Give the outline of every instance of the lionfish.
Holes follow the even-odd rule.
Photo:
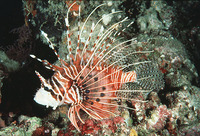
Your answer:
[[[59,105],[69,105],[68,116],[69,119],[75,128],[80,131],[79,127],[77,123],[79,121],[84,122],[80,114],[80,109],[86,113],[92,118],[99,120],[113,117],[119,115],[118,109],[119,107],[132,108],[120,105],[119,100],[131,100],[131,98],[123,96],[123,93],[132,93],[145,91],[149,92],[154,89],[161,89],[163,82],[162,75],[154,63],[149,60],[131,63],[127,62],[123,65],[122,62],[126,60],[127,56],[133,55],[137,56],[142,54],[149,54],[154,51],[136,51],[128,52],[124,55],[121,55],[126,49],[134,44],[135,39],[126,40],[122,42],[118,38],[121,33],[134,22],[129,23],[123,30],[119,30],[119,26],[128,19],[126,18],[114,24],[105,31],[103,25],[99,31],[93,42],[91,42],[93,32],[97,26],[104,18],[99,19],[96,24],[92,23],[91,30],[88,35],[89,35],[85,43],[81,39],[83,34],[83,30],[89,18],[97,9],[106,4],[104,4],[98,6],[89,14],[81,28],[79,19],[78,23],[78,29],[77,42],[74,50],[72,46],[69,24],[69,11],[75,3],[73,3],[68,9],[67,16],[65,19],[67,30],[67,44],[68,52],[67,61],[61,58],[55,49],[53,44],[49,39],[46,33],[42,30],[41,32],[48,42],[50,48],[52,48],[60,63],[60,65],[53,65],[46,60],[42,60],[33,55],[29,55],[44,64],[46,68],[53,70],[54,72],[53,76],[47,80],[39,74],[39,72],[35,71],[41,82],[41,87],[37,92],[34,98],[36,102],[47,107],[53,107],[54,111]],[[132,82],[140,86],[140,90],[133,90],[123,89],[121,85]],[[129,69],[131,66],[135,66],[135,70],[125,71],[125,69]],[[80,18],[80,5],[79,8],[79,13],[78,17]],[[108,15],[118,13],[118,11],[115,12]]]

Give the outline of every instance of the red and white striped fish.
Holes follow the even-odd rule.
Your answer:
[[[137,61],[130,64],[126,59],[132,55],[136,56],[153,53],[153,51],[132,51],[128,52],[129,48],[130,47],[137,43],[134,39],[127,40],[122,42],[118,38],[121,33],[124,29],[119,30],[119,25],[128,20],[126,18],[114,24],[105,30],[102,26],[100,30],[96,30],[96,28],[103,19],[102,18],[91,26],[91,30],[88,35],[89,35],[85,43],[81,40],[83,33],[83,29],[93,13],[100,7],[106,5],[104,4],[97,6],[86,19],[82,26],[78,22],[78,28],[77,43],[72,44],[69,25],[69,13],[70,9],[75,3],[69,7],[65,21],[67,29],[67,42],[66,48],[68,48],[68,60],[66,61],[59,56],[52,43],[45,32],[41,31],[42,35],[46,38],[49,43],[49,47],[53,49],[58,58],[60,65],[55,65],[51,64],[46,60],[42,60],[33,55],[29,55],[32,57],[43,63],[47,68],[53,70],[54,72],[53,76],[49,79],[44,78],[36,71],[37,76],[40,78],[41,83],[41,87],[37,92],[34,98],[36,102],[47,107],[53,107],[54,111],[59,105],[70,105],[68,112],[69,119],[76,129],[80,131],[79,127],[77,123],[79,121],[84,122],[79,112],[81,109],[91,117],[97,120],[108,118],[119,115],[118,107],[124,107],[118,104],[118,100],[123,99],[128,100],[132,98],[122,97],[121,92],[129,93],[140,92],[143,90],[123,90],[122,85],[129,82],[133,82],[138,85],[149,91],[160,88],[163,86],[162,76],[156,66],[154,66],[152,62],[148,60],[144,61]],[[100,31],[96,36],[92,36],[95,31]],[[135,70],[131,70],[131,66],[135,68]],[[80,5],[79,7],[79,18],[80,16]],[[73,50],[72,45],[77,48]],[[119,13],[120,12],[110,13],[111,14]],[[127,28],[132,24],[130,23],[126,28]],[[130,71],[127,71],[128,68]]]

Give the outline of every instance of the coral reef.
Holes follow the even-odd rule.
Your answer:
[[[33,43],[32,36],[33,38],[32,31],[28,26],[24,25],[23,25],[19,27],[11,30],[11,32],[13,35],[17,35],[18,38],[16,40],[13,44],[14,45],[8,45],[6,49],[6,53],[9,58],[14,60],[18,62],[22,66],[23,66],[29,61],[27,61],[29,57],[29,55],[32,50],[33,46]]]
[[[76,0],[77,4],[70,10],[70,18],[71,36],[76,35],[78,28],[77,29],[78,20],[77,16],[78,12],[77,5],[81,4],[81,16],[80,23],[83,24],[87,17],[96,6],[106,2],[108,7],[102,7],[93,14],[84,29],[82,34],[88,35],[93,21],[98,21],[99,18],[113,12],[121,10],[122,14],[112,15],[103,20],[102,24],[105,28],[114,22],[128,16],[133,23],[122,35],[124,39],[137,38],[132,43],[131,51],[135,50],[138,51],[153,50],[154,54],[136,56],[133,60],[153,60],[157,63],[159,68],[164,75],[165,81],[165,87],[162,85],[164,90],[154,90],[150,92],[142,93],[134,93],[130,96],[131,100],[121,102],[124,107],[128,106],[130,109],[120,108],[121,116],[113,118],[97,121],[89,117],[81,112],[81,117],[85,120],[85,124],[79,123],[81,132],[78,132],[69,121],[66,115],[68,107],[63,105],[54,111],[46,112],[45,116],[39,118],[35,117],[28,117],[23,115],[9,116],[11,121],[8,123],[1,113],[0,124],[0,135],[55,135],[61,136],[76,135],[128,135],[132,136],[153,135],[200,135],[199,122],[200,117],[199,78],[199,71],[197,67],[199,63],[195,57],[190,54],[199,54],[196,46],[200,40],[199,36],[200,28],[192,19],[196,13],[194,13],[200,5],[199,1],[182,2],[171,2],[163,0],[156,1],[152,0],[142,1],[129,0],[117,1],[96,1]],[[44,43],[48,44],[46,40],[41,34],[41,30],[46,32],[50,40],[53,42],[61,57],[65,57],[68,52],[66,46],[66,32],[65,19],[68,7],[75,1],[57,0],[53,1],[49,0],[45,1],[41,1],[23,0],[25,17],[25,25],[20,29],[16,29],[12,32],[19,32],[21,35],[16,45],[23,45],[13,47],[7,52],[13,60],[9,59],[4,52],[0,52],[0,88],[2,87],[4,78],[7,77],[7,73],[19,69],[21,63],[25,61],[23,57],[31,52],[33,47],[23,46],[32,43],[31,34],[33,29],[36,37]],[[125,87],[139,89],[133,84],[129,84]],[[45,49],[41,54],[49,54]],[[34,113],[29,116],[39,116],[39,114]],[[187,28],[185,22],[190,22]],[[75,44],[77,39],[71,39]],[[12,53],[18,49],[17,54]],[[98,35],[98,32],[94,32],[94,35]]]
[[[166,105],[160,105],[160,106],[151,112],[151,115],[149,119],[147,119],[147,127],[148,131],[150,129],[154,129],[155,131],[162,130],[166,124],[167,117],[168,119],[171,114],[169,110],[167,109]]]
[[[3,71],[3,69],[7,70],[4,72],[8,71],[7,72],[17,71],[15,70],[19,69],[19,63],[13,60],[9,59],[7,55],[2,51],[0,51],[0,59],[1,57],[0,63]]]
[[[1,129],[0,134],[1,135],[3,136],[8,135],[17,135],[15,136],[24,135],[31,135],[35,132],[32,131],[35,131],[40,125],[41,127],[41,119],[34,117],[30,118],[32,117],[22,116],[24,115],[20,116],[18,120],[19,122],[19,124],[17,125],[14,123],[7,127]]]
[[[2,95],[1,92],[1,88],[3,85],[3,79],[7,77],[9,72],[11,72],[15,71],[19,69],[20,65],[19,63],[11,59],[9,59],[7,55],[2,51],[0,51],[0,104],[1,102]]]

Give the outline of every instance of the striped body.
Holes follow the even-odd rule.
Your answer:
[[[71,44],[72,46],[68,17],[70,9],[75,3],[69,7],[67,16],[65,19],[67,30],[66,34],[68,53],[68,62],[64,61],[58,54],[46,33],[42,31],[42,35],[46,38],[49,43],[49,47],[53,49],[61,64],[60,66],[51,64],[46,60],[42,60],[32,55],[31,56],[44,64],[49,69],[53,70],[54,74],[50,79],[46,80],[37,72],[36,73],[41,82],[41,88],[37,92],[34,99],[38,104],[49,106],[55,109],[60,105],[66,104],[71,106],[68,111],[68,116],[71,122],[75,127],[76,129],[80,131],[79,127],[77,124],[78,120],[84,123],[79,112],[81,109],[91,117],[98,120],[112,117],[119,114],[118,109],[119,105],[118,100],[130,98],[123,98],[117,93],[126,92],[137,92],[137,90],[120,90],[123,84],[130,82],[141,84],[141,86],[149,86],[145,89],[153,89],[150,87],[157,85],[155,88],[162,88],[162,78],[159,77],[160,73],[156,68],[149,68],[151,61],[136,62],[123,65],[119,63],[127,58],[127,56],[141,54],[148,54],[154,51],[132,51],[121,57],[118,55],[123,53],[125,49],[133,45],[127,43],[135,41],[132,39],[122,42],[116,42],[117,38],[124,29],[118,31],[120,24],[124,22],[127,18],[114,24],[105,31],[102,26],[98,31],[100,32],[96,36],[96,38],[92,37],[93,32],[102,18],[95,24],[92,22],[91,30],[85,43],[81,42],[82,33],[86,23],[94,11],[105,4],[96,7],[87,18],[82,27],[78,23],[78,31],[76,47],[74,51],[72,49]],[[133,70],[124,72],[124,69],[139,65],[142,67],[138,66],[138,70]],[[118,58],[113,61],[114,56]],[[93,38],[93,42],[91,44],[91,38]],[[133,23],[131,22],[127,27]],[[114,14],[119,12],[111,13]],[[79,16],[80,18],[80,11]]]
[[[123,83],[136,81],[136,75],[135,71],[124,73],[119,67],[113,68],[115,67],[105,67],[105,63],[98,66],[95,66],[99,60],[97,59],[91,64],[86,67],[85,62],[81,65],[80,51],[78,51],[77,58],[74,62],[70,65],[64,62],[63,67],[60,67],[53,65],[52,66],[55,72],[51,79],[47,80],[43,79],[41,75],[38,72],[37,74],[40,78],[42,82],[42,87],[38,91],[35,97],[35,101],[42,104],[41,99],[42,98],[37,95],[41,95],[41,90],[45,90],[45,91],[49,92],[51,98],[49,102],[55,102],[52,104],[47,104],[47,108],[49,105],[55,109],[57,106],[65,104],[72,104],[68,112],[68,116],[74,126],[79,130],[76,119],[77,117],[84,123],[79,114],[79,110],[81,109],[95,119],[103,119],[111,117],[117,115],[117,102],[118,98],[117,96],[117,92]],[[84,61],[86,56],[89,57],[90,51],[85,51],[87,52],[84,56]],[[79,73],[83,70],[81,74]],[[55,100],[51,100],[52,98]]]

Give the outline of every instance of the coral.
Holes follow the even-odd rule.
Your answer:
[[[138,136],[138,135],[135,129],[131,129],[130,131],[130,135],[128,136]]]
[[[127,110],[123,110],[122,114],[121,115],[124,119],[124,121],[127,126],[127,127],[131,127],[133,123],[133,121],[131,117],[130,116],[130,112]]]
[[[35,129],[37,130],[33,131],[32,136],[43,136],[43,135],[47,136],[51,136],[51,131],[49,129],[44,127],[45,126],[42,126],[37,128]]]
[[[199,94],[198,94],[200,89],[194,86],[184,86],[184,88],[178,91],[173,91],[175,92],[166,94],[167,101],[168,99],[170,103],[170,107],[172,112],[172,119],[173,117],[172,123],[175,124],[176,124],[177,121],[179,126],[187,125],[195,123],[196,119],[197,121],[199,117]]]
[[[3,85],[3,79],[9,76],[7,75],[11,72],[13,72],[19,69],[20,67],[19,63],[11,59],[9,59],[7,55],[2,51],[0,51],[0,104],[1,102],[2,95],[1,93],[1,89]]]
[[[146,104],[141,102],[142,101],[144,101],[145,100],[143,96],[144,95],[140,95],[140,97],[136,97],[132,102],[132,105],[135,110],[133,111],[134,113],[133,112],[135,119],[135,121],[140,122],[144,120],[145,120],[146,115],[145,117]]]
[[[35,129],[41,126],[41,119],[34,117],[30,118],[32,117],[22,116],[24,115],[20,116],[18,120],[19,120],[20,123],[17,125],[13,124],[7,127],[1,129],[0,134],[0,135],[4,136],[5,135],[17,135],[15,136],[22,135],[32,135],[33,131],[37,130]]]
[[[70,10],[72,12],[78,12],[79,8],[79,5],[77,3],[75,4],[74,5]],[[70,3],[70,1],[68,1],[64,2],[68,5],[69,8],[74,2],[78,2],[75,0]],[[81,2],[81,0],[78,1]]]
[[[95,135],[111,135],[115,133],[120,134],[118,133],[127,134],[129,133],[124,131],[122,123],[123,124],[125,123],[123,118],[121,117],[116,117],[112,119],[107,119],[96,121],[93,119],[87,119],[85,122],[85,124],[82,124],[80,128],[82,136],[83,135],[88,135],[86,134]],[[69,125],[67,130],[59,130],[59,131],[57,135],[61,136],[65,136],[74,135],[78,132],[73,131],[76,129],[71,125]]]
[[[161,68],[166,75],[166,82],[168,85],[169,83],[171,87],[178,87],[182,86],[186,84],[190,84],[191,81],[198,76],[197,72],[194,68],[194,65],[189,61],[188,56],[183,46],[179,41],[175,40],[171,39],[173,40],[167,40],[165,43],[164,40],[155,41],[159,43],[154,43],[157,44],[164,45],[155,49],[162,54],[159,59],[160,68]],[[172,46],[175,45],[176,45],[176,47]]]
[[[157,1],[133,1],[125,0],[121,1],[109,1],[109,8],[102,7],[93,14],[84,29],[83,34],[87,36],[92,24],[92,22],[107,14],[120,9],[124,13],[114,16],[109,20],[111,24],[117,20],[124,18],[126,14],[133,23],[128,29],[128,32],[123,32],[124,38],[131,38],[135,37],[138,40],[132,42],[132,48],[126,49],[131,51],[134,50],[138,51],[153,50],[153,54],[137,56],[139,60],[153,60],[157,63],[159,68],[165,76],[165,85],[164,90],[133,94],[128,102],[123,101],[123,106],[127,106],[133,109],[120,109],[122,116],[109,119],[98,121],[93,120],[83,114],[80,116],[85,120],[85,124],[81,124],[81,129],[82,133],[77,132],[66,116],[68,106],[59,107],[58,110],[50,112],[46,117],[40,119],[34,128],[31,124],[27,122],[28,118],[16,120],[11,119],[9,127],[1,114],[0,123],[1,128],[0,135],[23,135],[34,134],[36,135],[43,134],[63,136],[80,135],[132,135],[130,136],[145,135],[199,135],[200,103],[199,94],[198,73],[199,59],[199,51],[198,47],[199,39],[199,25],[194,12],[199,9],[199,1],[177,2],[173,2],[161,0]],[[68,52],[66,46],[66,28],[64,19],[68,8],[74,0],[68,1],[64,0],[48,1],[40,1],[24,0],[25,24],[28,28],[23,26],[21,29],[16,29],[12,32],[20,36],[16,44],[22,44],[22,46],[14,46],[9,49],[7,53],[9,57],[15,59],[20,62],[24,62],[22,53],[29,54],[32,47],[26,46],[30,39],[31,34],[30,30],[33,25],[36,35],[48,44],[45,39],[40,36],[40,30],[45,31],[50,39],[55,45],[56,49],[61,57],[66,56]],[[0,63],[0,87],[3,85],[2,81],[8,74],[7,70],[14,71],[18,69],[20,64],[6,57],[5,53],[0,52],[3,63]],[[80,21],[81,25],[85,21],[88,14],[91,13],[92,9],[106,1],[77,1],[77,5],[81,3],[82,7]],[[77,12],[77,6],[70,11],[70,35],[76,35],[78,29],[76,25],[78,21],[76,14]],[[71,38],[72,42],[76,43],[76,38]],[[103,27],[108,27],[109,23],[105,23]],[[128,87],[135,86],[129,83]],[[134,57],[129,59],[137,60]],[[94,32],[94,36],[99,33]],[[41,123],[41,119],[45,123]],[[139,88],[132,88],[136,90]],[[191,55],[196,54],[196,56]]]
[[[0,63],[2,66],[3,68],[4,66],[4,71],[7,72],[11,72],[15,71],[19,69],[19,63],[13,60],[8,58],[6,54],[2,51],[0,51]]]
[[[13,44],[14,45],[9,45],[6,50],[6,53],[9,58],[14,60],[20,63],[21,66],[23,66],[27,61],[29,57],[29,55],[32,50],[33,46],[32,31],[28,26],[24,25],[23,25],[20,27],[16,28],[11,31],[11,33],[15,34],[19,37],[18,38]]]
[[[19,35],[18,36],[18,38],[15,42],[16,45],[20,45],[27,44],[27,43],[31,44],[32,40],[31,42],[32,30],[30,28],[25,25],[23,25],[17,28],[12,29],[11,32],[11,33]]]
[[[187,61],[189,60],[183,44],[176,39],[167,31],[173,27],[174,19],[175,14],[173,8],[164,1],[150,1],[149,8],[145,9],[147,4],[141,2],[139,5],[141,9],[141,11],[135,19],[135,21],[137,24],[140,32],[137,36],[137,41],[132,41],[133,50],[141,51],[148,50],[154,50],[155,53],[152,55],[138,55],[136,60],[148,60],[149,58],[155,60],[158,64],[160,69],[165,75],[167,85],[170,85],[170,87],[180,87],[186,84],[190,84],[193,78],[197,78],[197,73],[191,61]],[[159,96],[157,91],[147,94],[149,95],[140,93],[135,94],[131,101],[131,105],[134,110],[129,113],[128,114],[125,110],[122,115],[125,119],[126,124],[131,128],[132,124],[137,125],[136,131],[141,130],[140,134],[144,132],[144,134],[149,134],[149,129],[152,133],[169,134],[176,134],[176,128],[174,122],[175,119],[171,116],[176,114],[171,108],[167,108],[164,101],[161,97],[165,95],[165,93],[160,92]],[[82,134],[94,134],[92,127],[93,127],[104,134],[112,134],[116,129],[112,123],[112,120],[104,120],[102,125],[107,123],[106,127],[111,129],[105,133],[104,132],[104,127],[96,127],[100,124],[91,119],[86,120],[87,123],[82,126]],[[65,48],[66,42],[66,31],[61,34],[55,31],[53,36],[52,41],[59,44],[59,52],[61,56],[66,56],[68,50]],[[84,31],[84,35],[88,35],[87,31],[92,23],[94,19],[107,13],[107,9],[103,9],[106,11],[98,11],[98,15],[94,14],[88,22],[89,26],[85,26]],[[76,25],[71,25],[71,32],[72,37],[78,30]],[[84,13],[86,16],[91,10],[86,7],[86,3],[83,3]],[[62,42],[57,42],[55,37],[60,37],[57,35],[62,35]],[[72,133],[67,130],[62,130],[62,134],[66,134],[66,132]],[[50,15],[51,16],[57,16],[53,19],[58,19],[58,14]],[[44,31],[52,35],[44,26]],[[72,42],[76,44],[76,38],[72,38]],[[75,21],[72,16],[72,23],[76,24],[76,19]],[[73,130],[73,128],[70,124],[68,127]],[[175,101],[173,100],[169,103],[171,104]],[[61,13],[59,10],[57,13]],[[85,17],[83,16],[83,22]],[[169,89],[164,91],[170,91]],[[115,5],[116,3],[111,4]],[[52,4],[50,7],[54,5]],[[54,3],[57,7],[56,3]],[[113,19],[110,21],[114,21]],[[48,22],[50,26],[51,24]]]
[[[99,129],[100,131],[100,126],[98,125],[96,124],[98,123],[94,123],[96,122],[92,119],[87,119],[89,120],[86,120],[84,125],[83,125],[81,129],[81,133],[84,135],[85,134],[92,134],[96,135],[98,132]]]
[[[161,20],[162,24],[164,25],[165,29],[170,29],[170,28],[172,25],[174,21],[175,15],[176,15],[174,11],[173,7],[169,6],[166,1],[162,1],[163,0],[159,1],[152,1],[151,3],[151,7],[153,7],[156,11],[158,14],[157,18],[160,20]]]
[[[140,29],[140,31],[146,31],[144,32],[154,31],[159,29],[160,30],[165,29],[169,29],[173,21],[173,19],[175,16],[173,10],[173,8],[169,6],[167,6],[166,2],[161,0],[162,1],[151,1],[151,7],[148,9],[147,9],[140,13],[142,15],[138,17],[137,22],[138,25]]]
[[[2,79],[3,81],[4,77],[3,75],[4,73],[1,69],[0,71],[0,104],[1,102],[2,94],[1,93],[1,89],[3,85]]]
[[[95,134],[110,135],[119,131],[121,127],[120,127],[121,125],[119,124],[124,124],[124,119],[121,117],[116,117],[113,119],[107,119],[101,120],[96,122],[96,121],[89,119],[90,120],[86,120],[86,122],[82,127],[82,134]]]
[[[152,111],[150,119],[147,119],[147,129],[155,129],[156,131],[161,130],[163,129],[166,124],[167,117],[168,118],[169,118],[171,114],[171,113],[167,108],[165,105],[160,105],[158,108],[153,111]]]
[[[83,124],[80,122],[78,122],[79,127],[80,125],[80,130],[81,132],[76,131],[75,127],[71,124],[71,123],[66,117],[68,107],[66,106],[61,106],[56,110],[52,112],[43,120],[46,122],[51,122],[55,124],[56,123],[58,124],[58,120],[60,121],[59,124],[59,125],[61,128],[62,129],[55,127],[51,127],[52,134],[55,130],[55,134],[57,131],[58,135],[74,135],[78,134],[87,135],[91,134],[94,135],[106,135],[106,134],[110,135],[115,133],[117,134],[121,133],[122,134],[126,134],[126,136],[129,132],[128,124],[125,121],[125,119],[130,121],[131,119],[130,117],[126,110],[122,111],[122,113],[123,117],[118,116],[110,119],[98,120],[99,121],[92,119],[88,119],[88,117],[85,113],[81,112],[81,116],[82,118],[85,122],[85,124]],[[42,125],[46,127],[46,128],[50,128],[49,125]],[[130,122],[129,125],[130,126],[131,126]]]
[[[35,8],[36,1],[34,0],[23,0],[23,6],[25,19],[24,19],[26,27],[27,26],[29,26],[29,20],[32,14],[33,19],[35,16],[36,18],[37,12],[37,10]]]
[[[180,130],[179,133],[181,135],[190,136],[194,135],[192,136],[196,136],[200,135],[200,124],[196,124],[198,125],[194,125],[186,127]]]
[[[165,74],[165,77],[166,85],[170,85],[172,87],[180,87],[184,85],[189,84],[193,81],[197,82],[198,75],[197,70],[196,70],[194,65],[189,59],[189,57],[186,50],[185,50],[184,46],[181,42],[176,39],[173,38],[168,32],[167,36],[165,31],[162,36],[161,34],[156,34],[151,38],[146,34],[142,34],[138,36],[138,41],[141,41],[133,48],[137,49],[138,48],[141,50],[145,50],[146,48],[155,50],[155,54],[150,57],[155,58],[156,63],[157,61],[161,71]],[[144,44],[143,40],[144,41],[150,41],[145,44]]]

